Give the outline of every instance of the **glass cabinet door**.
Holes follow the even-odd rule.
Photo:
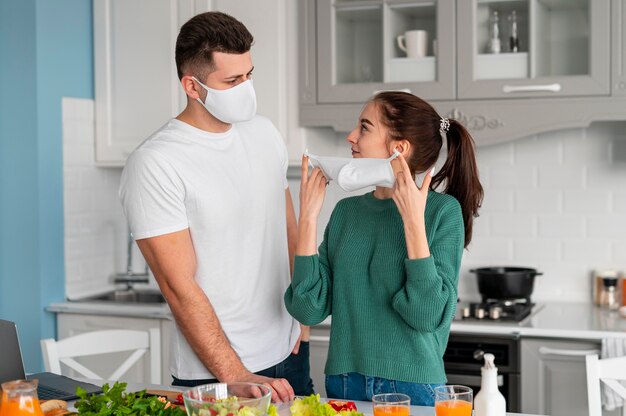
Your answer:
[[[458,44],[459,98],[513,98],[563,96],[608,95],[610,90],[610,2],[591,0],[458,0]]]
[[[454,19],[454,0],[317,0],[317,41],[318,103],[345,103],[364,102],[376,92],[382,90],[406,90],[426,99],[454,99],[454,32],[451,26]]]

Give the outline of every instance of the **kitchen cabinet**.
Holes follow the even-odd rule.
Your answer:
[[[330,338],[330,326],[326,325],[319,325],[311,327],[310,342],[310,371],[314,386],[315,392],[320,394],[323,397],[327,397],[325,387],[325,375],[324,370],[328,354],[328,350]]]
[[[521,412],[525,413],[575,416],[576,415],[588,415],[585,354],[599,353],[601,346],[600,341],[560,340],[541,338],[523,338],[521,342],[521,361],[522,365],[521,378],[522,389]],[[619,411],[608,412],[604,410],[603,415],[619,415]]]
[[[169,370],[170,350],[171,352],[170,341],[175,330],[174,322],[168,319],[158,319],[118,316],[109,316],[96,314],[57,313],[57,339],[62,339],[83,333],[97,330],[122,329],[146,330],[157,327],[161,332],[161,358],[162,384],[171,384],[171,375]],[[75,359],[103,377],[110,375],[111,368],[115,368],[129,356],[129,352],[122,352],[90,357],[82,357]],[[144,383],[149,383],[149,358],[146,353],[124,376],[124,381]],[[71,370],[66,373],[64,368],[64,374],[81,377]]]
[[[123,166],[127,157],[136,146],[183,109],[186,104],[186,97],[179,86],[174,57],[176,38],[181,25],[197,12],[208,10],[207,1],[181,0],[93,0],[94,53],[96,164],[103,166]]]
[[[411,92],[432,103],[441,114],[458,120],[467,126],[479,145],[501,142],[550,130],[572,127],[585,127],[595,120],[626,120],[625,34],[626,0],[599,1],[583,0],[303,0],[299,8],[300,121],[303,126],[330,126],[339,131],[351,131],[364,102],[376,92],[382,90],[403,90]],[[425,30],[428,40],[426,56],[409,59],[397,45],[397,36],[414,29]],[[514,15],[517,33],[514,53],[509,43]],[[499,33],[499,54],[490,49],[494,31]],[[497,19],[498,31],[492,29]]]
[[[295,23],[296,3],[288,0],[241,1],[215,0],[94,0],[94,46],[96,163],[101,166],[123,166],[129,153],[151,134],[184,109],[187,99],[180,85],[175,66],[175,43],[180,27],[192,16],[210,10],[217,10],[230,14],[245,24],[256,40],[251,50],[255,66],[254,79],[258,105],[258,113],[267,117],[274,123],[284,138],[292,160],[299,160],[304,147],[296,116],[291,117],[291,110],[297,101],[296,87],[291,85],[289,73],[295,73],[297,47],[295,37],[290,35],[298,30]]]
[[[491,98],[565,96],[608,96],[610,91],[610,5],[609,1],[575,0],[570,1],[548,0],[475,1],[458,1],[458,15],[469,17],[458,21],[458,56],[459,62],[458,83],[458,98]],[[495,24],[499,27],[502,53],[489,53],[490,27]],[[511,37],[513,16],[515,16],[517,36],[517,52],[512,52],[510,42],[505,42]]]
[[[318,53],[317,57],[318,83],[318,103],[365,102],[376,90],[399,89],[416,92],[429,99],[454,99],[454,32],[449,30],[449,22],[454,20],[455,13],[454,0],[419,0],[408,3],[380,1],[375,2],[318,0],[316,4]],[[421,29],[426,31],[426,56],[408,58],[398,44],[398,36],[411,29]]]

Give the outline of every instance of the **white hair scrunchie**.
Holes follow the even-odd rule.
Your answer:
[[[440,121],[440,133],[449,132],[450,122],[448,118],[441,118]]]

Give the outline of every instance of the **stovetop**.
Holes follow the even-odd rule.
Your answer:
[[[537,311],[537,305],[529,299],[503,300],[491,299],[487,299],[480,302],[460,302],[458,305],[455,320],[470,321],[499,322],[522,322],[533,313]]]

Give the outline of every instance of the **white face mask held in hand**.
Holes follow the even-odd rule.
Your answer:
[[[332,157],[324,157],[313,155],[305,151],[305,156],[308,156],[311,164],[315,167],[319,167],[328,180],[335,180],[340,187],[346,191],[353,191],[370,186],[378,186],[392,188],[395,182],[395,176],[390,162],[401,154],[396,150],[391,157],[385,159],[377,158],[354,158]]]
[[[205,85],[196,78],[191,77],[208,92],[204,103],[199,97],[197,101],[203,105],[207,111],[222,122],[230,124],[239,122],[248,121],[254,117],[257,108],[256,95],[253,87],[252,80],[245,81],[234,87],[224,90],[218,90],[210,88]]]

